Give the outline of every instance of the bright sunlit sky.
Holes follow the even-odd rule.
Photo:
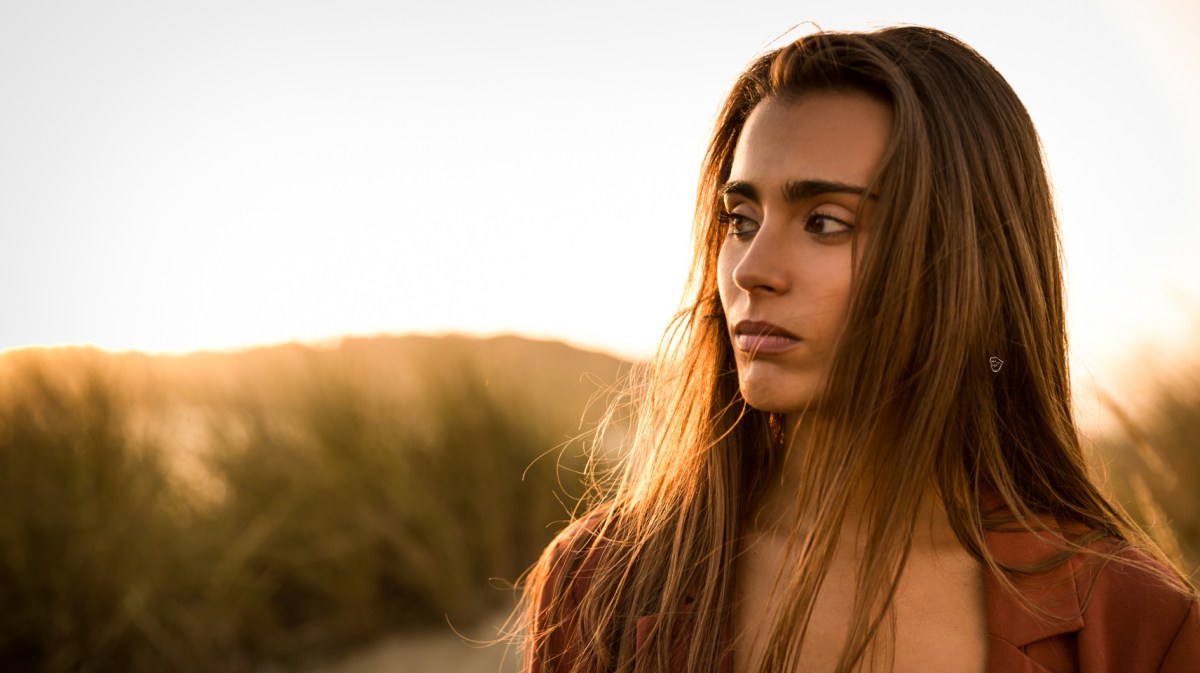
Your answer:
[[[687,267],[692,204],[699,162],[719,102],[741,68],[795,24],[811,20],[828,29],[865,28],[896,22],[930,24],[956,34],[990,58],[1025,101],[1043,137],[1062,213],[1075,366],[1102,371],[1138,347],[1174,348],[1200,293],[1200,46],[1200,3],[1184,0],[1077,2],[830,2],[819,3],[311,2],[2,2],[0,17],[0,347],[87,343],[108,349],[182,352],[362,334],[417,332],[516,333],[639,357],[649,354],[678,303]]]

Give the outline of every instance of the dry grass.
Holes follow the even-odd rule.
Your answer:
[[[331,351],[289,347],[253,354],[163,359],[74,351],[10,353],[0,367],[0,610],[0,669],[38,671],[249,671],[270,662],[290,667],[390,631],[452,622],[464,625],[512,601],[511,583],[537,557],[572,496],[571,471],[581,466],[580,449],[553,450],[575,432],[592,386],[580,383],[580,362],[603,365],[600,376],[616,377],[618,363],[543,345],[505,341],[477,343],[450,340],[409,342],[398,350],[386,340],[351,342]],[[526,366],[559,358],[557,372]],[[496,366],[495,349],[507,351],[510,367]],[[523,394],[529,384],[541,398]]]
[[[1109,484],[1114,494],[1147,529],[1155,539],[1195,581],[1200,578],[1200,353],[1176,358],[1169,370],[1151,365],[1142,369],[1140,389],[1147,391],[1136,407],[1111,395],[1102,396],[1102,402],[1115,419],[1116,430],[1096,443],[1108,466]]]

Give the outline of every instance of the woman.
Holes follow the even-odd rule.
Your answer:
[[[562,533],[526,578],[530,671],[947,671],[1200,671],[1200,616],[1194,591],[1148,539],[1090,480],[1072,414],[1057,226],[1038,139],[1027,112],[1005,81],[981,56],[949,35],[926,28],[900,27],[867,33],[816,33],[757,59],[741,76],[724,104],[701,173],[689,307],[680,314],[645,384],[628,462],[603,493],[604,502]]]

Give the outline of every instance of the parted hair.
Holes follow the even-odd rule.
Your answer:
[[[868,191],[877,195],[869,240],[855,243],[856,263],[845,324],[835,349],[803,466],[794,543],[797,565],[777,587],[788,599],[769,636],[760,671],[793,670],[819,585],[828,570],[854,485],[869,482],[864,559],[850,631],[836,671],[852,672],[880,636],[917,521],[923,493],[938,493],[958,540],[1005,587],[1015,593],[1014,576],[1047,569],[1075,554],[1098,554],[1124,563],[1126,557],[1097,550],[1133,546],[1171,567],[1147,536],[1092,482],[1073,415],[1059,233],[1040,142],[1028,112],[1004,78],[975,50],[943,31],[903,25],[870,32],[815,32],[751,61],[723,103],[702,165],[694,221],[694,262],[683,304],[653,360],[630,385],[637,400],[626,454],[620,466],[598,478],[588,505],[524,578],[527,657],[542,671],[633,671],[638,617],[661,615],[638,653],[639,671],[665,671],[672,657],[683,658],[684,671],[713,672],[728,653],[735,556],[743,519],[779,464],[784,417],[750,408],[741,397],[728,329],[717,292],[717,260],[727,229],[720,197],[741,131],[754,107],[768,98],[785,100],[816,92],[860,91],[888,103],[893,114],[890,140]],[[1008,568],[989,555],[984,532],[1007,523],[1045,521],[1049,517],[1073,531],[1064,552],[1029,568]],[[1007,521],[994,517],[982,503],[984,493],[1005,506]],[[684,629],[701,635],[681,650],[675,635]],[[1191,591],[1176,575],[1157,571],[1183,591]],[[988,363],[993,356],[1005,362],[998,373]]]

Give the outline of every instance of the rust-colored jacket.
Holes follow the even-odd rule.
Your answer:
[[[987,673],[1200,673],[1200,603],[1170,587],[1150,571],[1110,562],[1097,571],[1082,567],[1083,563],[1095,564],[1075,556],[1045,574],[1020,580],[1018,586],[1038,607],[1068,618],[1051,621],[1032,614],[988,573],[985,580],[989,640]],[[539,614],[545,610],[559,586],[568,604],[581,594],[595,550],[580,548],[582,526],[576,525],[556,542],[551,552],[555,557],[554,569],[537,599]],[[989,551],[1002,564],[1017,566],[1032,564],[1056,549],[1045,537],[1023,530],[987,532]],[[527,660],[527,673],[556,673],[569,670],[578,653],[572,649],[568,628],[552,634],[548,660],[533,647]],[[637,621],[638,650],[658,616],[646,614]],[[732,671],[730,657],[721,666],[722,672]],[[682,661],[676,658],[673,662],[682,671]]]

